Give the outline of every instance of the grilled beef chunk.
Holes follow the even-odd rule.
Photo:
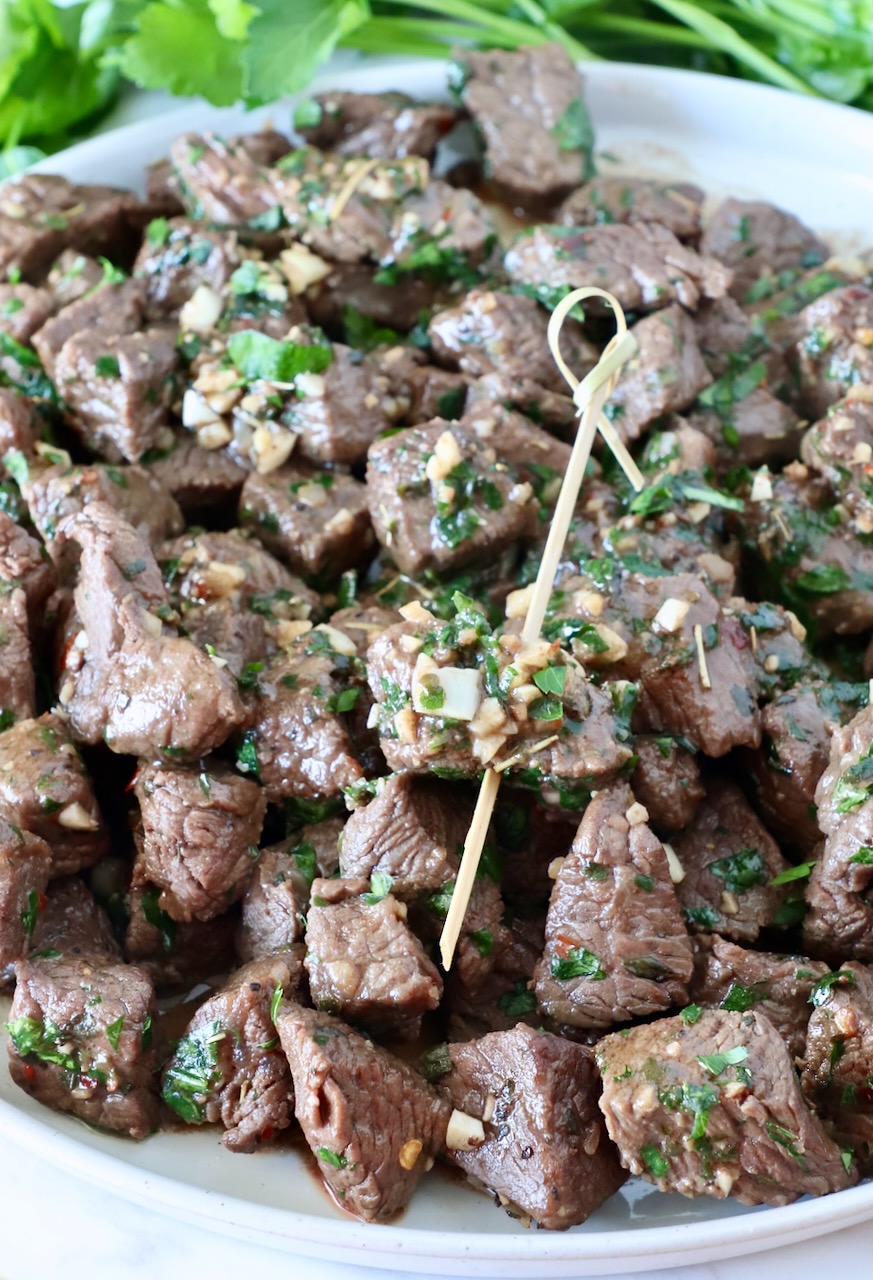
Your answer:
[[[472,817],[470,799],[464,791],[434,780],[404,773],[391,775],[379,785],[374,800],[351,814],[344,829],[340,855],[341,875],[350,878],[390,877],[392,894],[402,901],[412,902],[419,893],[437,891],[457,870],[457,856]]]
[[[18,451],[30,458],[42,428],[42,422],[34,402],[9,387],[0,385],[0,461],[11,451]]]
[[[155,885],[140,888],[132,887],[128,896],[129,920],[124,940],[124,953],[126,961],[137,965],[148,973],[159,991],[183,989],[189,991],[194,983],[228,971],[234,964],[234,935],[238,919],[233,911],[207,921],[176,922],[159,906],[160,891]]]
[[[34,713],[35,688],[28,619],[27,598],[24,591],[19,588],[14,588],[7,593],[0,592],[0,698],[0,724],[7,726],[21,720],[30,718]]]
[[[873,457],[873,401],[867,398],[867,389],[859,385],[850,387],[845,397],[831,405],[823,418],[808,429],[801,443],[801,456],[808,466],[822,473],[833,490],[852,512],[859,532],[868,533],[873,530],[873,485],[871,481]]]
[[[705,932],[716,931],[734,940],[754,942],[762,928],[779,921],[778,911],[786,896],[786,888],[771,885],[771,881],[789,867],[775,842],[749,805],[739,788],[724,779],[710,784],[693,820],[674,840],[675,851],[684,872],[677,893],[686,920],[693,929]]]
[[[743,1013],[755,1008],[770,1021],[784,1040],[792,1061],[798,1061],[803,1055],[811,1009],[810,997],[818,982],[827,972],[826,965],[803,956],[777,955],[745,949],[716,934],[708,936],[699,935],[694,939],[695,971],[689,990],[690,998],[699,1004],[714,1005],[732,1012]]]
[[[164,491],[173,498],[188,519],[199,518],[205,514],[234,508],[247,474],[246,469],[225,450],[209,450],[202,447],[185,431],[174,436],[172,443],[159,449],[154,461],[149,462],[148,469]]]
[[[842,958],[849,954],[866,961],[873,958],[873,818],[873,707],[867,706],[844,727],[835,730],[831,746],[830,763],[820,779],[816,791],[819,826],[826,839],[823,857],[813,870],[806,894],[809,910],[804,923],[805,943],[816,953]]]
[[[744,545],[762,592],[785,601],[818,635],[858,635],[873,627],[873,549],[855,536],[847,508],[835,504],[829,486],[800,462],[791,463],[771,485],[772,496],[746,502],[743,517]]]
[[[20,961],[16,967],[17,984],[8,1023],[10,1072],[15,1083],[41,1103],[54,1110],[71,1113],[97,1127],[120,1132],[138,1140],[146,1137],[157,1127],[158,1107],[154,1086],[154,1052],[151,1047],[153,1021],[157,1015],[152,984],[146,973],[135,966],[113,963],[102,955],[61,956]]]
[[[650,823],[660,831],[675,831],[688,825],[705,793],[695,755],[670,735],[657,736],[640,734],[634,738],[634,751],[637,761],[632,778],[633,793],[648,812]]]
[[[68,571],[74,569],[78,559],[74,543],[57,544],[55,538],[59,523],[64,517],[80,512],[93,502],[101,502],[114,509],[148,541],[154,543],[181,532],[184,523],[178,506],[174,499],[149,471],[139,465],[115,466],[94,463],[87,466],[75,466],[60,461],[33,473],[23,488],[31,519],[42,536],[47,551],[59,568]]]
[[[223,1143],[231,1151],[249,1153],[292,1123],[293,1087],[287,1062],[280,1048],[271,1017],[271,1005],[284,994],[291,995],[300,973],[299,955],[292,957],[266,957],[255,960],[234,972],[222,987],[201,1004],[164,1068],[162,1079],[162,1099],[186,1124],[221,1123],[224,1128]]]
[[[305,115],[299,108],[294,128],[308,144],[344,155],[385,158],[403,158],[409,155],[418,155],[431,159],[441,137],[449,132],[459,117],[457,110],[443,103],[424,103],[399,93],[370,94],[332,91],[314,97],[305,104]]]
[[[654,315],[645,317],[631,327],[640,349],[627,363],[621,380],[610,398],[614,425],[624,441],[635,441],[650,423],[665,414],[679,411],[689,406],[712,380],[697,345],[693,323],[683,308],[672,306]]]
[[[615,1148],[608,1139],[597,1105],[600,1084],[591,1049],[519,1024],[512,1029],[489,1034],[479,1040],[446,1046],[446,1065],[451,1069],[438,1081],[456,1109],[483,1122],[484,1141],[468,1149],[449,1149],[450,1159],[513,1213],[521,1212],[542,1227],[561,1230],[583,1222],[627,1180]]]
[[[506,463],[516,472],[521,483],[530,484],[542,508],[554,507],[562,479],[569,465],[571,447],[519,413],[508,408],[503,395],[506,383],[487,376],[476,382],[471,389],[460,424],[463,430],[472,434],[483,445],[493,446],[501,463]],[[512,385],[517,389],[523,382],[514,380]]]
[[[251,611],[273,623],[290,620],[307,619],[319,606],[319,595],[295,577],[254,539],[236,530],[221,532],[191,530],[180,538],[163,544],[157,552],[174,606],[184,615],[189,615],[198,609],[228,603],[237,612]]]
[[[0,815],[0,988],[12,983],[16,963],[26,955],[45,901],[45,890],[51,870],[51,849],[39,836],[23,831],[5,816]]]
[[[632,226],[614,225],[574,228],[540,225],[522,232],[505,253],[504,265],[512,283],[533,288],[576,288],[580,278],[609,290],[628,311],[654,311],[679,303],[693,311],[702,298],[720,298],[727,292],[732,273],[715,260],[701,256],[680,242],[667,229],[653,222]],[[693,324],[689,324],[689,333],[693,335]]]
[[[239,959],[245,961],[270,954],[283,952],[303,938],[313,881],[317,875],[333,875],[338,869],[337,841],[344,827],[341,819],[329,819],[321,823],[307,825],[281,843],[262,850],[253,875],[242,901],[241,919],[236,938],[236,948]]]
[[[148,225],[144,241],[134,265],[134,275],[143,281],[150,310],[156,317],[175,312],[191,297],[197,287],[202,284],[220,292],[241,262],[235,235],[210,229],[186,218],[158,218]]]
[[[519,538],[535,532],[537,506],[530,484],[519,484],[512,469],[499,462],[495,447],[479,441],[472,431],[439,420],[424,427],[413,428],[375,443],[368,452],[367,487],[370,512],[377,538],[404,572],[414,576],[428,570],[445,572],[497,556]]]
[[[461,101],[484,139],[486,174],[512,203],[528,208],[543,207],[563,198],[593,172],[591,126],[583,96],[583,79],[564,49],[555,43],[512,51],[463,52],[457,63]]]
[[[446,1005],[449,1011],[448,1039],[453,1042],[474,1039],[494,1031],[508,1031],[520,1023],[542,1028],[543,1021],[532,986],[533,973],[544,947],[545,914],[530,919],[515,917],[508,920],[509,938],[496,957],[492,968],[484,975],[477,975],[475,986],[470,988],[454,965],[446,984]]]
[[[873,385],[873,342],[869,339],[873,326],[873,291],[860,285],[850,285],[830,291],[804,308],[799,318],[801,332],[789,356],[795,367],[798,389],[797,397],[801,412],[814,420],[824,415],[830,406],[847,395],[855,384]]]
[[[80,878],[75,876],[65,876],[51,883],[30,941],[30,955],[35,959],[60,951],[66,955],[103,955],[115,959],[120,957],[120,948],[114,934],[109,917]]]
[[[70,249],[66,249],[58,257],[53,264],[46,280],[46,285],[54,297],[56,307],[64,307],[91,293],[106,281],[107,271],[99,261]]]
[[[733,275],[731,293],[742,300],[749,289],[765,272],[777,272],[801,266],[807,267],[823,261],[828,255],[828,249],[816,235],[793,215],[770,204],[729,198],[722,203],[705,226],[701,242],[701,252],[719,259],[731,268]]]
[[[131,193],[105,186],[72,184],[60,176],[28,173],[4,189],[4,208],[0,218],[0,273],[7,277],[10,270],[17,268],[26,280],[42,279],[51,263],[67,246],[93,256],[103,255],[114,261],[125,258],[131,245],[128,218],[139,202]]]
[[[258,853],[258,843],[267,803],[261,788],[217,760],[206,760],[199,771],[141,764],[137,772],[134,789],[142,814],[142,839],[132,881],[137,887],[152,883],[162,889],[159,905],[174,921],[211,920],[244,894]]]
[[[55,378],[71,412],[71,421],[90,448],[111,458],[120,456],[135,462],[157,444],[160,432],[167,422],[169,407],[175,396],[175,377],[178,365],[175,333],[166,329],[153,328],[133,334],[117,336],[104,330],[74,336],[65,343],[55,363]]]
[[[699,407],[688,417],[690,425],[708,436],[716,447],[716,468],[722,472],[738,465],[756,466],[789,460],[797,454],[802,424],[792,409],[775,396],[768,385],[766,364],[760,360],[737,372],[729,372],[703,391],[698,400]]]
[[[214,663],[208,654],[164,625],[158,613],[168,610],[167,596],[151,550],[135,531],[104,503],[94,503],[81,512],[63,520],[58,537],[75,539],[81,548],[80,577],[73,597],[87,643],[84,651],[74,646],[67,660],[60,696],[76,740],[94,743],[102,737],[114,751],[150,758],[169,748],[180,757],[199,757],[222,742],[242,719],[243,711],[234,679]]]
[[[286,1003],[280,1005],[274,1020],[294,1079],[295,1113],[328,1188],[346,1210],[367,1221],[389,1220],[407,1204],[422,1174],[430,1168],[445,1139],[451,1107],[412,1068],[329,1015]]]
[[[58,371],[58,362],[66,343],[76,338],[87,339],[98,332],[116,338],[136,334],[143,326],[146,299],[144,285],[138,280],[126,280],[120,283],[108,282],[61,309],[33,335],[33,343],[48,374],[56,382],[62,379],[62,371]],[[62,386],[61,395],[66,396],[67,387]]]
[[[768,352],[765,344],[754,332],[752,319],[733,297],[727,296],[702,302],[693,316],[697,341],[705,364],[714,378],[721,379],[726,375],[743,369],[757,355],[765,359],[768,370],[774,372],[784,368],[782,357]]]
[[[48,289],[36,288],[27,284],[0,284],[0,334],[6,335],[16,343],[28,343],[34,332],[42,326],[55,310],[56,302]]]
[[[556,212],[555,221],[566,226],[579,227],[614,224],[656,223],[666,228],[680,241],[695,243],[700,236],[701,224],[701,207],[705,192],[688,183],[664,183],[653,180],[621,176],[595,177],[569,196]]]
[[[547,343],[548,313],[531,297],[486,289],[473,289],[455,307],[437,312],[430,322],[428,332],[436,359],[475,378],[497,371],[514,383],[526,380],[558,393],[566,392],[566,384],[551,356]],[[580,378],[596,364],[599,353],[576,322],[568,321],[562,331],[562,352],[569,365]]]
[[[65,719],[49,711],[37,719],[21,721],[0,736],[0,804],[18,826],[44,839],[52,849],[52,876],[67,875],[91,866],[108,852],[108,834],[103,823],[91,781],[71,737]]]
[[[870,1173],[873,1157],[873,974],[868,966],[850,962],[834,973],[825,974],[812,991],[811,1001],[814,1006],[809,1021],[801,1080],[802,1087],[840,1145],[851,1150],[862,1174]]]
[[[413,1039],[420,1033],[422,1015],[438,1008],[444,987],[438,971],[406,923],[407,907],[390,893],[390,879],[377,877],[371,880],[316,879],[313,884],[306,928],[307,953],[305,963],[313,1005],[377,1033]]]
[[[681,917],[663,848],[646,824],[646,814],[625,783],[615,783],[592,800],[568,855],[560,865],[549,905],[545,951],[533,978],[539,1004],[559,1025],[599,1027],[664,1010],[687,1000],[686,986],[694,970],[691,945]]]
[[[373,545],[366,489],[357,479],[340,472],[322,471],[294,463],[265,474],[250,473],[243,486],[239,511],[241,524],[252,529],[261,542],[295,571],[311,578],[333,577],[366,561]]]
[[[603,1038],[595,1048],[604,1088],[601,1104],[610,1136],[618,1145],[623,1166],[666,1190],[693,1197],[704,1193],[720,1199],[730,1195],[744,1204],[786,1205],[804,1194],[821,1195],[853,1185],[858,1175],[844,1167],[838,1148],[805,1102],[787,1049],[769,1019],[753,1010],[745,1013],[706,1009],[694,1020],[676,1016]]]
[[[343,788],[363,778],[360,763],[353,757],[347,715],[359,697],[360,687],[347,683],[351,664],[356,662],[354,643],[333,628],[317,628],[290,644],[258,678],[259,691],[250,714],[248,725],[237,751],[237,766],[262,782],[269,802],[279,802],[291,796],[314,801],[340,796]],[[343,652],[333,647],[335,642],[343,646]]]
[[[281,224],[276,195],[268,167],[291,149],[290,140],[275,131],[268,131],[224,140],[212,132],[202,134],[182,133],[172,144],[170,154],[183,198],[191,214],[212,224],[248,229],[252,232],[277,230]]]
[[[39,634],[45,617],[45,607],[56,586],[56,576],[40,542],[33,538],[4,511],[0,511],[0,581],[5,592],[19,587],[26,596],[30,627],[35,634]]]

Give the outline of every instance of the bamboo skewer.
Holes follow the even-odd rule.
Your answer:
[[[636,490],[645,486],[642,477],[602,410],[614,387],[623,364],[637,352],[637,342],[628,330],[622,307],[612,295],[598,287],[584,287],[570,293],[556,306],[548,325],[548,342],[553,358],[572,391],[580,423],[558,499],[522,631],[522,641],[528,645],[539,638],[557,570],[598,426]],[[502,775],[490,767],[485,770],[469,831],[465,841],[461,864],[440,940],[441,961],[447,971],[451,966],[487,834]],[[571,309],[579,302],[593,296],[604,298],[612,307],[616,320],[617,331],[606,347],[597,365],[580,381],[564,361],[559,344],[561,329]]]

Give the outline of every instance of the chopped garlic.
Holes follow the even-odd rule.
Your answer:
[[[523,588],[515,590],[509,593],[506,600],[505,614],[508,619],[526,618],[533,592],[533,583]]]
[[[289,431],[273,432],[262,425],[254,430],[251,449],[257,472],[261,474],[267,474],[279,468],[288,459],[297,441],[297,435]]]
[[[58,814],[58,824],[69,830],[86,831],[94,831],[99,829],[100,824],[84,807],[80,802],[73,802],[61,810]]]
[[[414,1139],[405,1142],[400,1151],[398,1157],[401,1167],[410,1172],[415,1166],[420,1156],[423,1149],[423,1145],[421,1141]]]
[[[221,314],[222,308],[222,300],[218,293],[207,284],[199,284],[188,300],[182,307],[179,314],[179,325],[182,333],[191,332],[205,335],[214,328]]]
[[[446,1148],[451,1151],[475,1149],[483,1144],[486,1137],[482,1121],[456,1109],[451,1114],[446,1134]]]
[[[328,624],[320,624],[313,629],[327,636],[332,649],[337,653],[349,657],[356,657],[357,649],[353,641],[343,632],[337,628]]]
[[[320,374],[309,372],[302,372],[296,376],[295,381],[296,390],[303,395],[315,398],[324,398],[326,387],[325,378]]]
[[[299,295],[312,285],[318,283],[327,277],[333,269],[332,265],[314,253],[303,244],[295,244],[279,254],[279,267],[288,281],[292,294]]]
[[[198,428],[196,433],[198,442],[205,450],[213,450],[224,447],[232,440],[232,432],[224,422],[216,421]]]
[[[193,388],[188,388],[183,395],[181,414],[183,425],[189,429],[193,429],[219,421],[219,416],[198,391]]]
[[[760,502],[772,500],[773,495],[773,491],[771,479],[768,471],[765,467],[755,473],[750,493],[750,500],[754,502]]]
[[[424,607],[420,601],[414,600],[398,608],[399,614],[404,620],[414,622],[429,623],[435,621],[435,615]]]
[[[443,432],[437,441],[433,452],[426,465],[425,472],[427,479],[434,483],[438,483],[446,478],[455,467],[461,463],[462,455],[457,439],[450,430]]]
[[[482,700],[482,672],[473,668],[448,667],[438,668],[426,655],[420,654],[413,673],[412,688],[413,708],[420,714],[438,715],[445,718],[471,722],[476,716]],[[434,686],[438,686],[443,696],[440,706],[436,709],[433,705]],[[430,677],[430,689],[421,680],[425,675]]]
[[[644,805],[637,801],[628,808],[625,816],[628,823],[632,828],[646,823],[649,819],[649,815],[648,811]]]
[[[689,602],[673,597],[668,597],[660,607],[653,620],[653,627],[665,632],[674,633],[680,629],[690,608]]]
[[[674,884],[679,884],[684,880],[686,873],[676,853],[671,844],[664,842],[663,847],[666,856],[670,878]]]

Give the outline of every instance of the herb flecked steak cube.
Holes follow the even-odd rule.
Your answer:
[[[855,384],[870,385],[873,381],[873,340],[869,337],[873,326],[873,291],[857,283],[832,290],[805,307],[799,317],[801,333],[789,356],[795,368],[798,382],[798,401],[801,411],[813,418],[821,416],[834,403],[848,394]]]
[[[818,237],[795,216],[771,204],[729,198],[720,204],[706,225],[701,243],[701,251],[724,262],[733,271],[732,294],[743,300],[749,288],[766,272],[777,272],[821,262],[827,257],[827,248]]]
[[[152,885],[131,888],[125,899],[129,919],[124,938],[124,956],[126,961],[136,965],[150,975],[158,992],[190,990],[197,981],[214,979],[215,974],[227,972],[234,962],[234,935],[238,920],[233,909],[207,921],[194,920],[186,922],[175,922],[159,904],[161,890]]]
[[[30,942],[30,958],[48,958],[60,952],[69,955],[103,955],[114,960],[120,956],[120,948],[115,936],[109,915],[97,901],[82,879],[77,876],[64,876],[51,882],[47,890],[44,903],[39,903],[40,908]]]
[[[158,1112],[152,1032],[156,1009],[151,981],[143,970],[131,965],[112,964],[102,956],[61,956],[23,961],[17,965],[17,983],[8,1023],[10,1071],[14,1082],[49,1108],[73,1114],[99,1128],[117,1131],[138,1139],[146,1138],[157,1126]]]
[[[35,687],[26,594],[19,587],[0,594],[0,634],[4,638],[0,650],[0,725],[5,729],[17,721],[32,718],[35,708]]]
[[[317,1160],[319,1171],[342,1208],[367,1221],[386,1221],[407,1205],[423,1173],[430,1168],[444,1144],[451,1106],[410,1066],[327,1014],[283,1002],[275,1014],[276,1026],[294,1078],[296,1117]]]
[[[159,218],[153,220],[146,229],[144,241],[134,265],[134,275],[144,282],[150,308],[156,313],[173,312],[182,306],[201,284],[220,291],[240,263],[240,255],[234,238],[184,218]]]
[[[873,401],[867,398],[866,388],[860,383],[849,388],[844,398],[830,405],[825,415],[806,432],[801,443],[801,456],[807,465],[823,474],[834,491],[853,513],[859,531],[864,532],[873,527],[873,484],[871,480],[873,456]]]
[[[610,1136],[619,1148],[624,1167],[656,1184],[661,1190],[723,1198],[730,1195],[744,1204],[786,1205],[802,1195],[821,1195],[853,1185],[858,1174],[805,1101],[785,1045],[767,1018],[753,1010],[744,1013],[688,1007],[681,1015],[603,1037],[595,1050],[603,1081],[602,1107]]]
[[[10,984],[14,978],[15,964],[26,955],[45,901],[45,891],[51,870],[51,850],[43,840],[0,817],[0,988]]]

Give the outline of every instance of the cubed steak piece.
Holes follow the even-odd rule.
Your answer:
[[[294,1079],[295,1113],[327,1186],[343,1209],[367,1221],[387,1221],[407,1205],[423,1173],[430,1169],[445,1140],[451,1107],[413,1068],[327,1014],[284,1002],[273,1017]]]
[[[729,198],[721,203],[705,226],[701,242],[701,252],[718,259],[729,267],[734,274],[730,292],[739,299],[744,299],[749,288],[765,273],[777,273],[787,269],[813,266],[824,261],[829,252],[827,246],[794,215],[768,203]]]
[[[107,275],[112,274],[97,260],[70,249],[65,249],[53,263],[46,280],[46,286],[54,297],[56,307],[64,307],[90,293],[106,281]]]
[[[657,223],[664,227],[681,241],[696,243],[701,231],[701,207],[705,193],[699,188],[686,182],[667,183],[622,175],[596,177],[571,194],[556,212],[555,221],[565,226],[580,227],[618,223],[622,224]]]
[[[422,1016],[439,1008],[443,986],[438,970],[406,922],[407,907],[390,893],[390,877],[378,875],[370,880],[316,879],[313,884],[306,928],[306,968],[312,1000],[316,1008],[334,1013],[372,1033],[414,1040],[420,1032]]]
[[[144,284],[136,279],[102,283],[94,290],[62,308],[33,335],[33,343],[49,376],[56,380],[58,359],[66,343],[77,337],[87,338],[97,333],[104,333],[115,338],[134,334],[143,327],[146,301]]]
[[[798,402],[801,412],[814,419],[822,416],[831,405],[849,394],[853,385],[873,385],[873,290],[859,285],[852,285],[831,291],[804,308],[799,317],[801,334],[788,356],[796,371]]]
[[[231,974],[226,983],[201,1004],[165,1066],[162,1077],[162,1099],[186,1124],[221,1123],[225,1130],[222,1141],[229,1150],[248,1154],[290,1125],[293,1113],[293,1087],[290,1071],[273,1026],[271,1010],[284,995],[291,996],[300,974],[300,955],[293,957],[266,957],[255,960]]]
[[[148,471],[154,476],[164,493],[173,498],[189,520],[200,519],[204,514],[234,509],[248,471],[224,449],[204,449],[187,431],[175,434],[169,446],[164,444],[148,455]]]
[[[379,94],[331,91],[298,103],[294,118],[295,130],[308,144],[344,155],[385,158],[403,158],[409,155],[419,155],[431,159],[440,139],[450,131],[461,115],[456,108],[444,103],[421,102],[404,94],[391,92]]]
[[[827,965],[804,956],[778,955],[746,949],[716,934],[695,936],[695,972],[688,991],[693,1002],[705,1005],[715,1005],[732,1012],[745,1012],[754,1007],[767,1017],[783,1038],[793,1062],[802,1059],[811,1009],[810,996],[827,972]]]
[[[830,405],[824,417],[810,427],[801,441],[801,456],[809,466],[822,473],[834,491],[853,513],[858,531],[865,534],[873,529],[873,424],[873,393],[863,384],[854,384],[848,391],[845,397]]]
[[[25,395],[19,394],[10,387],[0,385],[0,459],[4,459],[10,451],[17,451],[30,458],[43,427],[43,421],[38,411],[36,403]]]
[[[503,264],[513,284],[532,288],[571,289],[579,286],[580,280],[609,290],[627,311],[654,311],[679,303],[693,312],[701,298],[719,298],[726,294],[732,273],[713,258],[703,257],[681,243],[667,229],[653,222],[631,226],[609,225],[574,229],[544,224],[521,232],[506,251]],[[586,303],[586,309],[599,310],[598,304]]]
[[[773,393],[778,387],[768,380],[767,366],[762,359],[736,371],[730,371],[706,388],[699,396],[696,409],[689,416],[689,424],[706,435],[715,445],[717,470],[721,472],[740,465],[752,467],[791,460],[797,453],[803,425],[793,410]]]
[[[56,303],[51,291],[22,283],[16,284],[0,284],[0,333],[7,336],[17,343],[28,343],[34,332],[42,326],[55,310]]]
[[[693,322],[681,307],[673,306],[638,321],[630,328],[638,344],[638,352],[625,364],[623,375],[610,397],[610,414],[617,430],[625,441],[631,442],[637,439],[651,422],[664,415],[686,409],[712,381],[697,344]]]
[[[272,622],[308,619],[319,604],[319,595],[294,576],[255,539],[235,529],[224,532],[194,530],[161,545],[156,552],[175,607],[184,616],[186,625],[197,611],[219,605],[230,605],[235,613],[251,612]]]
[[[157,1126],[158,1114],[152,1029],[157,1013],[151,980],[141,968],[113,963],[101,955],[61,956],[20,961],[16,968],[17,984],[8,1020],[10,1073],[15,1083],[49,1109],[70,1113],[99,1128],[120,1132],[134,1139],[145,1139]]]
[[[34,714],[35,686],[26,595],[20,588],[14,588],[7,593],[0,593],[0,685],[0,726],[7,728],[17,721],[30,718]]]
[[[730,1195],[744,1204],[786,1205],[803,1195],[824,1195],[853,1185],[858,1174],[842,1162],[840,1149],[804,1100],[793,1064],[778,1032],[763,1013],[718,1010],[703,1010],[696,1018],[680,1015],[602,1038],[595,1050],[603,1081],[602,1107],[610,1137],[618,1145],[623,1166],[665,1191],[677,1191],[689,1197],[708,1195],[721,1199]]]
[[[852,1151],[862,1174],[870,1173],[873,1159],[873,991],[873,973],[868,967],[850,961],[837,971],[823,975],[813,989],[810,999],[813,1007],[809,1020],[801,1080],[802,1087],[840,1146]]]
[[[485,172],[512,202],[526,208],[541,208],[559,201],[593,173],[593,132],[585,103],[583,79],[564,48],[552,43],[511,51],[463,52],[458,55],[453,72],[462,105],[469,112],[485,143]]]
[[[108,914],[98,903],[82,879],[76,876],[67,876],[54,880],[49,887],[30,941],[30,959],[49,958],[59,952],[69,955],[103,955],[112,959],[120,958],[120,948],[114,934]]]
[[[128,216],[140,205],[132,193],[105,186],[74,184],[57,175],[26,174],[4,188],[4,205],[0,218],[0,273],[7,276],[10,269],[18,269],[25,279],[41,280],[54,260],[67,246],[93,256],[104,255],[114,261],[127,258],[134,245]]]
[[[786,887],[772,884],[773,879],[789,869],[788,863],[738,787],[727,779],[712,781],[692,821],[672,842],[683,874],[677,886],[677,893],[686,920],[693,929],[705,932],[718,932],[736,941],[754,942],[762,928],[778,922],[778,910],[787,895]]]
[[[833,735],[829,764],[819,781],[816,792],[819,826],[826,839],[822,859],[814,866],[805,897],[809,908],[804,924],[804,942],[815,953],[840,961],[848,955],[866,961],[873,959],[873,783],[873,707],[867,706]]]
[[[448,1039],[453,1042],[474,1039],[494,1031],[508,1031],[520,1023],[542,1028],[543,1020],[530,982],[544,947],[545,913],[530,918],[504,916],[509,937],[486,975],[476,974],[476,985],[471,989],[455,964],[447,980],[444,1006],[449,1012]]]
[[[13,983],[16,963],[26,956],[45,902],[45,891],[51,870],[51,849],[40,837],[24,831],[5,817],[0,815],[0,989]]]
[[[29,622],[34,634],[40,635],[45,619],[45,606],[56,585],[56,575],[41,543],[31,536],[4,511],[0,511],[0,582],[5,593],[14,588],[21,588],[26,596]]]
[[[159,905],[161,891],[155,886],[131,887],[126,899],[128,922],[124,940],[124,955],[126,961],[137,965],[148,973],[159,992],[180,990],[190,991],[197,982],[206,980],[212,982],[217,974],[224,974],[234,966],[234,933],[237,926],[237,917],[234,909],[208,921],[175,922]]]
[[[93,743],[103,738],[113,751],[152,759],[169,748],[174,759],[199,758],[224,741],[244,717],[235,678],[162,619],[173,614],[152,551],[142,538],[109,507],[97,501],[78,514],[64,518],[57,536],[77,541],[81,549],[80,577],[73,597],[84,635],[83,646],[72,645],[66,655],[58,699],[69,715],[74,740]]]
[[[134,276],[143,282],[150,310],[156,316],[175,312],[187,302],[199,285],[206,285],[218,293],[226,285],[241,260],[235,236],[183,218],[168,218],[158,217],[147,226],[143,243],[134,265]]]
[[[632,777],[633,794],[648,812],[650,822],[656,829],[666,832],[678,830],[688,825],[705,793],[695,755],[672,735],[650,735],[640,734],[634,737],[634,750],[637,760]]]
[[[313,880],[318,876],[333,875],[338,869],[337,843],[344,826],[341,819],[329,819],[321,823],[307,825],[283,842],[263,849],[243,899],[240,923],[236,936],[236,949],[239,960],[246,961],[270,954],[282,953],[303,939]]]
[[[685,1003],[693,966],[691,943],[682,920],[664,848],[646,825],[646,813],[625,783],[616,783],[598,794],[586,812],[569,853],[561,862],[548,908],[545,952],[534,974],[534,987],[540,1006],[560,1025],[603,1028]]]
[[[514,542],[535,532],[538,506],[530,484],[520,484],[511,468],[498,463],[494,446],[480,442],[473,432],[438,420],[424,427],[410,429],[373,444],[369,452],[367,468],[368,501],[376,535],[402,571],[414,576],[430,569],[444,573],[480,560],[493,559]]]
[[[95,864],[108,851],[108,834],[103,822],[90,777],[72,739],[65,719],[53,712],[48,712],[37,719],[20,721],[0,737],[0,804],[19,826],[45,840],[52,848],[52,877],[72,874]]]
[[[225,139],[210,131],[202,134],[184,133],[175,139],[170,149],[170,155],[184,201],[193,216],[208,223],[239,228],[247,227],[252,231],[276,231],[281,224],[278,196],[268,167],[291,149],[291,142],[273,129],[258,133]]]
[[[449,1158],[479,1185],[484,1186],[513,1216],[524,1215],[543,1228],[563,1230],[583,1222],[621,1187],[627,1176],[606,1133],[597,1103],[601,1085],[591,1049],[521,1024],[510,1030],[492,1033],[478,1040],[444,1047],[446,1073],[437,1080],[441,1090],[447,1093],[456,1111],[446,1137]]]
[[[190,770],[140,763],[133,788],[142,814],[142,841],[134,870],[134,885],[154,884],[162,889],[159,905],[174,921],[207,920],[221,914],[244,893],[254,869],[267,801],[258,783],[243,777],[218,759],[201,760],[202,768]]]
[[[294,462],[265,474],[251,473],[244,483],[240,501],[239,516],[241,524],[252,531],[259,541],[296,572],[314,579],[329,579],[366,561],[374,545],[366,487],[352,476],[341,472],[323,471]]]

